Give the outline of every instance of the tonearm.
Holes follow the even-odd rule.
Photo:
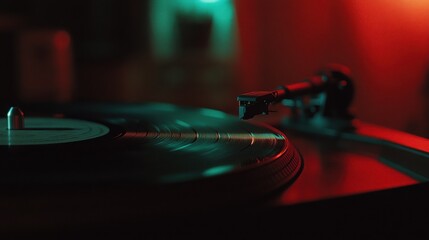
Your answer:
[[[279,87],[278,90],[270,91],[258,91],[246,93],[238,96],[239,106],[239,117],[242,119],[249,119],[260,114],[269,114],[269,105],[280,102],[291,108],[292,118],[309,121],[316,118],[331,119],[349,122],[353,117],[349,112],[349,106],[352,101],[354,93],[354,89],[352,81],[350,77],[350,71],[347,67],[337,64],[330,64],[312,77],[303,81]]]

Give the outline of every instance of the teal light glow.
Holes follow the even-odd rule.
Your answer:
[[[166,103],[152,103],[146,107],[149,109],[152,109],[158,111],[173,112],[178,110],[178,109],[175,105]]]
[[[186,122],[179,120],[174,121],[177,122],[175,123],[183,127],[190,128],[191,128],[191,125]]]
[[[188,147],[192,145],[192,143],[187,144],[183,145],[185,144],[180,145],[180,142],[179,144],[175,144],[180,146],[176,147],[172,147],[171,150],[172,152],[177,151],[179,151]]]
[[[233,56],[235,48],[235,31],[236,27],[234,5],[232,0],[151,0],[150,15],[152,42],[155,56],[161,59],[167,59],[173,57],[178,51],[178,23],[177,16],[182,15],[196,22],[211,19],[212,23],[210,46],[209,50],[212,56],[216,58],[227,58]]]
[[[171,57],[174,53],[176,48],[175,43],[176,42],[171,39],[175,39],[177,34],[176,35],[175,28],[176,30],[175,23],[174,14],[173,14],[175,6],[174,6],[176,1],[172,0],[152,0],[151,3],[150,13],[151,29],[151,33],[153,38],[154,52],[157,57],[162,58],[167,58]]]
[[[226,165],[222,166],[219,166],[211,168],[208,169],[203,172],[203,176],[207,177],[214,176],[226,173],[234,169],[234,166],[230,165]]]
[[[214,109],[202,108],[200,111],[201,114],[208,117],[212,117],[221,119],[225,119],[227,116],[227,114],[221,111],[215,110]]]
[[[220,0],[200,0],[200,2],[207,3],[215,3],[219,1]]]

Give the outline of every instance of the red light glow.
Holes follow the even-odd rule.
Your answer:
[[[56,73],[57,95],[57,101],[64,102],[70,100],[72,91],[72,66],[71,57],[71,39],[70,35],[67,31],[61,30],[55,32],[52,37],[54,48],[54,62],[56,66]]]
[[[65,49],[69,47],[71,41],[69,33],[65,31],[59,31],[55,33],[53,39],[54,46],[58,49]]]

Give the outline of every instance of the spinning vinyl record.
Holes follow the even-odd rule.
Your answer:
[[[153,103],[141,105],[76,105],[22,109],[25,114],[23,127],[19,129],[7,129],[7,119],[0,119],[0,152],[1,156],[0,183],[4,188],[3,195],[13,199],[16,208],[26,204],[26,198],[38,199],[51,211],[67,212],[67,204],[91,207],[101,199],[108,205],[113,202],[117,211],[111,208],[109,213],[114,215],[124,211],[129,206],[139,206],[134,212],[143,212],[155,215],[180,211],[197,211],[218,206],[239,204],[261,198],[284,186],[288,186],[299,173],[303,165],[301,156],[283,133],[266,125],[258,125],[240,121],[236,117],[216,110],[203,108],[199,109],[179,107],[174,105]]]

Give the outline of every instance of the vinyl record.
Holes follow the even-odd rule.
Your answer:
[[[240,204],[251,199],[259,199],[279,188],[289,185],[298,174],[303,166],[301,156],[282,132],[265,125],[258,125],[238,120],[237,117],[213,109],[180,107],[168,104],[154,103],[134,105],[86,105],[48,106],[25,109],[25,128],[18,130],[8,130],[5,126],[6,120],[1,118],[0,146],[1,162],[0,181],[8,197],[15,196],[19,205],[21,195],[40,196],[49,202],[55,201],[58,203],[73,195],[74,204],[91,205],[90,197],[95,203],[101,198],[115,202],[115,208],[122,204],[139,205],[142,211],[152,213],[181,211],[185,209],[210,209],[206,206],[220,206]]]

